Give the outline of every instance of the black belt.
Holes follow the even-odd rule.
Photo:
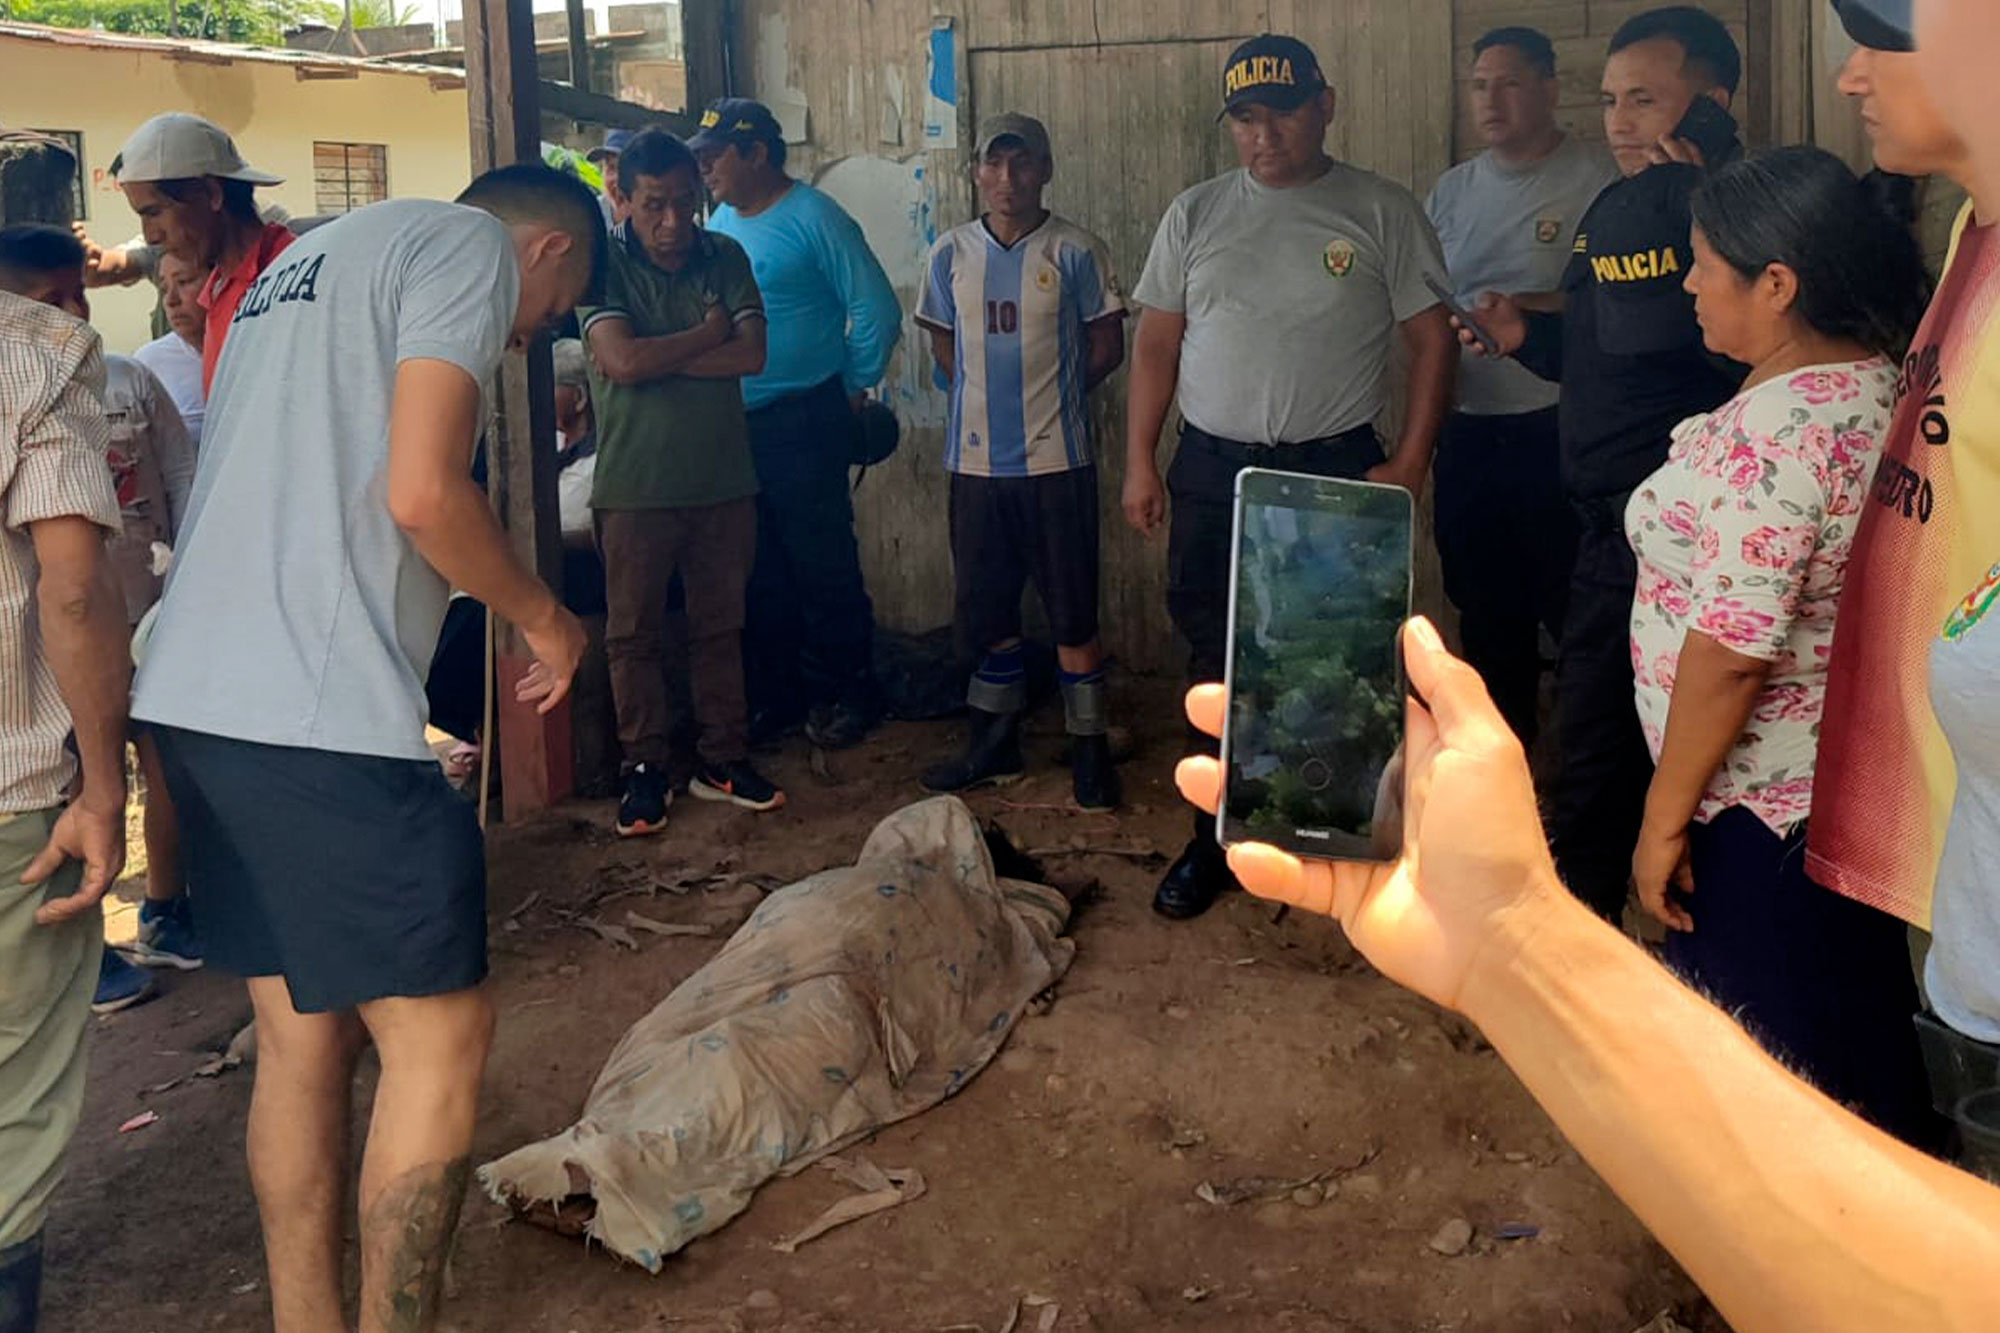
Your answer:
[[[1379,452],[1379,440],[1372,425],[1362,425],[1338,434],[1297,442],[1266,444],[1237,441],[1215,436],[1189,423],[1183,423],[1182,445],[1246,467],[1285,470],[1285,460],[1301,450],[1314,447],[1347,447],[1366,446]]]

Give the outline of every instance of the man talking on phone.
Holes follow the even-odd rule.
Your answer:
[[[1665,462],[1673,426],[1730,398],[1743,371],[1707,354],[1683,280],[1691,263],[1689,199],[1704,170],[1741,156],[1742,148],[1727,110],[1740,85],[1742,55],[1720,21],[1700,9],[1678,6],[1642,13],[1622,26],[1612,39],[1601,88],[1606,135],[1624,178],[1604,190],[1582,219],[1560,293],[1539,297],[1481,296],[1472,313],[1497,346],[1546,379],[1560,381],[1559,457],[1562,486],[1582,526],[1559,653],[1556,708],[1561,766],[1551,798],[1550,831],[1559,869],[1570,889],[1610,921],[1620,919],[1652,765],[1636,712],[1628,633],[1638,573],[1622,524],[1631,490]],[[1477,341],[1468,330],[1459,336],[1469,348]]]
[[[1169,613],[1190,646],[1191,680],[1222,679],[1226,641],[1234,488],[1239,470],[1257,467],[1376,481],[1421,491],[1448,401],[1457,357],[1447,316],[1425,281],[1441,281],[1445,270],[1435,234],[1415,197],[1398,185],[1328,157],[1323,144],[1336,102],[1311,48],[1291,37],[1264,35],[1239,45],[1224,67],[1224,111],[1243,168],[1195,186],[1174,199],[1159,227],[1134,297],[1142,307],[1129,378],[1127,464],[1122,508],[1133,527],[1150,536],[1173,514],[1168,537]],[[1210,814],[1197,815],[1194,836],[1159,886],[1154,910],[1175,920],[1199,916],[1231,882]],[[1396,449],[1387,457],[1373,424],[1385,408],[1387,354],[1399,337],[1410,353],[1406,405]],[[1169,408],[1177,396],[1184,420],[1179,447],[1164,485],[1155,456]]]

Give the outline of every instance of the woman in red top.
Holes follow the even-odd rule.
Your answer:
[[[282,178],[255,170],[244,161],[227,132],[201,117],[179,111],[154,116],[135,131],[113,162],[112,172],[140,220],[146,243],[210,272],[198,298],[206,313],[203,370],[204,390],[211,389],[227,332],[240,300],[258,276],[295,239],[289,228],[260,220],[254,194],[256,186],[282,183]]]

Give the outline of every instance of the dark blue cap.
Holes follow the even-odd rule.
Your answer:
[[[763,104],[747,98],[725,98],[712,103],[702,114],[697,132],[687,143],[696,153],[733,144],[743,148],[759,142],[783,143],[782,130],[772,112]]]
[[[622,130],[615,130],[608,133],[602,144],[586,153],[586,160],[595,161],[607,155],[621,154],[635,136],[634,131]]]
[[[1833,0],[1833,6],[1848,35],[1860,46],[1885,52],[1910,53],[1916,51],[1912,0]]]

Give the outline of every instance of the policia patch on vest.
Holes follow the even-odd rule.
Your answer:
[[[1572,264],[1586,265],[1591,299],[1596,303],[1596,331],[1602,350],[1613,355],[1646,356],[1699,344],[1700,333],[1682,283],[1693,260],[1688,235],[1686,198],[1701,178],[1698,168],[1676,164],[1649,168],[1643,186],[1632,180],[1608,190],[1592,208],[1578,237]]]

